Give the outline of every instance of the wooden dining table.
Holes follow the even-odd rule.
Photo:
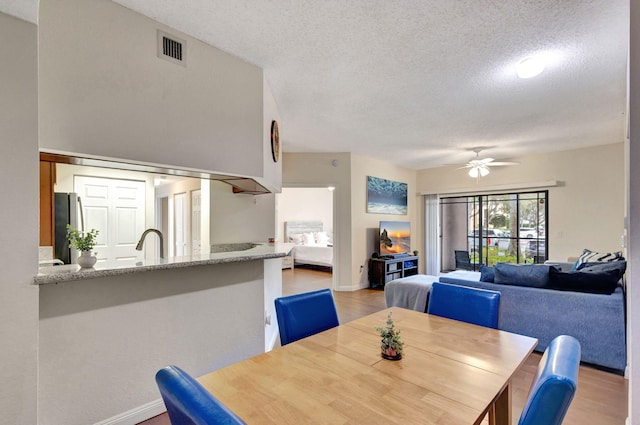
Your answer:
[[[537,339],[405,309],[392,307],[207,374],[197,378],[203,386],[249,424],[301,425],[306,424],[440,424],[479,424],[491,410],[491,423],[506,425],[511,423],[511,379],[537,344]],[[380,354],[380,337],[375,328],[384,325],[389,311],[405,344],[403,358],[396,361],[383,359]]]

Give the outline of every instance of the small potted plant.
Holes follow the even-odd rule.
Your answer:
[[[81,268],[92,268],[98,259],[91,253],[96,244],[96,238],[99,233],[97,229],[93,229],[88,232],[85,232],[74,229],[69,225],[67,225],[67,239],[69,240],[70,246],[81,252],[81,254],[76,261]]]
[[[375,327],[381,337],[381,356],[386,359],[393,360],[400,360],[402,357],[404,343],[400,337],[400,331],[396,329],[392,318],[392,314],[390,311],[386,321],[386,327]]]

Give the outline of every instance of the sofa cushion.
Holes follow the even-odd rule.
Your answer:
[[[481,266],[480,269],[480,281],[485,282],[494,282],[495,276],[495,272],[494,267],[486,266]]]
[[[599,262],[586,263],[582,263],[577,270],[587,270],[591,272],[614,270],[619,272],[619,278],[622,278],[626,270],[627,264],[626,259],[621,261]]]
[[[579,270],[581,265],[584,263],[601,262],[620,261],[625,259],[620,251],[603,253],[595,252],[588,249],[584,249],[582,254],[578,258],[574,266],[573,270]]]
[[[549,269],[549,283],[547,287],[549,289],[578,292],[594,293],[599,294],[612,294],[616,289],[621,276],[620,271],[614,268],[606,269],[598,269],[597,267],[593,269],[572,270],[567,272],[563,272],[556,269]]]
[[[534,265],[530,264],[521,264],[497,263],[494,268],[495,274],[494,281],[495,283],[534,287],[542,288],[547,286],[549,279],[549,270],[552,266],[538,264]]]

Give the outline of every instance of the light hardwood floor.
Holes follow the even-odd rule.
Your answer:
[[[562,425],[583,425],[587,424],[610,425],[624,425],[627,415],[627,381],[621,376],[586,366],[580,366],[578,390]],[[352,292],[333,292],[341,324],[386,308],[383,291],[364,289]],[[293,270],[283,270],[283,295],[288,295],[331,287],[332,281],[331,273],[322,271],[297,268]],[[513,416],[512,423],[516,424],[527,397],[530,385],[541,357],[540,353],[533,353],[514,378],[512,390],[513,402]],[[142,423],[141,425],[170,425],[167,415],[163,414]]]

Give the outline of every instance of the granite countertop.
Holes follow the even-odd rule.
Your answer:
[[[252,243],[248,244],[229,244],[215,245],[212,250],[220,252],[190,256],[174,257],[163,259],[128,260],[115,262],[100,262],[90,269],[81,269],[77,264],[67,265],[52,265],[40,267],[38,273],[34,278],[33,283],[38,285],[113,276],[157,270],[179,269],[196,266],[277,258],[287,256],[293,248],[293,244],[283,243]],[[243,247],[252,246],[251,248],[242,250],[230,251],[233,247],[239,245]]]

